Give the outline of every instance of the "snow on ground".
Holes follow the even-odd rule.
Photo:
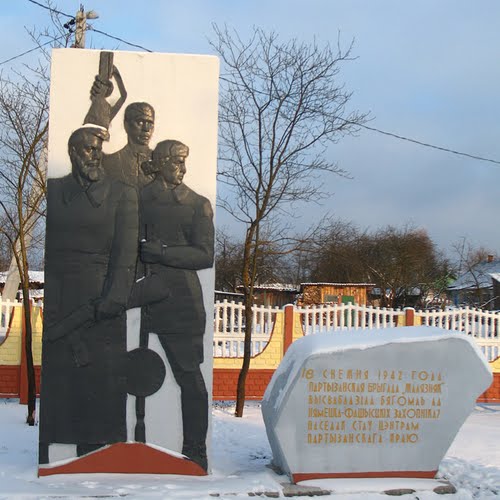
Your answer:
[[[201,478],[194,478],[177,476],[117,475],[108,474],[52,476],[37,479],[37,451],[38,427],[27,427],[24,422],[26,407],[12,400],[0,400],[0,499],[63,499],[113,497],[137,500],[158,498],[192,500],[224,499],[248,498],[248,493],[277,492],[283,495],[280,483],[287,482],[287,477],[277,475],[268,467],[271,455],[258,403],[248,403],[243,419],[233,418],[234,406],[229,403],[214,403],[212,415],[212,475]],[[500,498],[500,405],[478,405],[457,436],[439,470],[439,476],[449,480],[457,489],[457,494],[441,496],[417,481],[417,493],[399,496],[402,500],[459,500]],[[320,497],[325,499],[344,500],[386,499],[391,498],[381,492],[396,485],[394,481],[384,480],[358,480],[344,483],[325,480],[314,484],[338,493]]]

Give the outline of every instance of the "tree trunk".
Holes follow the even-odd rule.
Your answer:
[[[35,375],[32,350],[32,333],[31,308],[32,304],[29,295],[29,268],[26,242],[24,238],[24,224],[20,221],[20,236],[19,240],[20,246],[20,254],[16,259],[18,265],[21,282],[21,286],[23,294],[23,309],[25,328],[25,346],[26,368],[26,373],[28,389],[28,411],[26,421],[30,427],[35,425],[36,407],[36,394]]]
[[[247,294],[245,290],[245,326],[244,349],[243,363],[238,377],[237,392],[235,415],[237,417],[243,417],[243,412],[246,393],[246,380],[250,366],[251,356],[251,340],[253,328],[253,294]]]
[[[242,417],[244,407],[246,391],[246,380],[250,366],[251,354],[251,341],[253,329],[253,291],[255,280],[255,274],[254,270],[255,264],[255,247],[252,255],[252,248],[255,231],[254,227],[250,226],[247,231],[245,239],[242,278],[244,294],[245,316],[244,357],[243,358],[242,367],[239,374],[237,387],[235,417]]]
[[[36,405],[36,392],[35,375],[32,351],[32,333],[31,310],[32,303],[29,297],[29,288],[24,282],[22,286],[23,294],[23,309],[25,328],[25,345],[26,367],[26,373],[28,385],[28,411],[26,421],[30,427],[35,425]]]

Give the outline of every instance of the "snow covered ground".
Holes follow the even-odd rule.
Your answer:
[[[0,499],[57,499],[119,497],[136,500],[159,498],[192,500],[248,498],[248,493],[258,494],[265,492],[283,495],[281,483],[287,482],[287,477],[277,475],[268,467],[271,455],[258,403],[249,403],[245,409],[245,416],[241,420],[233,417],[234,407],[230,404],[214,403],[213,412],[212,475],[200,478],[174,476],[116,475],[111,474],[52,476],[37,479],[37,451],[38,427],[28,427],[24,422],[26,407],[19,405],[17,400],[0,400]],[[450,481],[457,489],[457,494],[443,496],[436,494],[425,483],[413,480],[410,486],[418,492],[398,497],[405,500],[411,499],[428,500],[444,499],[457,500],[500,498],[500,405],[478,405],[461,430],[439,468],[439,476]],[[315,481],[315,485],[336,492],[320,498],[340,500],[385,499],[392,498],[379,492],[398,486],[394,481],[385,480]]]

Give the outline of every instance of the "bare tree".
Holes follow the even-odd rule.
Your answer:
[[[360,241],[358,248],[360,258],[367,271],[367,279],[377,284],[382,290],[382,305],[390,307],[414,305],[419,299],[422,286],[437,279],[442,270],[435,246],[425,230],[406,225],[400,228],[391,226],[381,229],[370,235],[365,235]]]
[[[295,276],[293,260],[297,260],[298,255],[304,256],[307,252],[303,247],[312,246],[311,231],[304,235],[289,236],[290,229],[286,227],[277,227],[265,225],[261,230],[260,243],[256,257],[256,264],[257,272],[255,278],[255,284],[277,283],[286,281],[287,283],[295,282]],[[216,236],[216,289],[224,291],[237,292],[242,284],[242,275],[244,248],[244,242],[228,234],[224,230],[218,229]]]
[[[272,215],[280,214],[294,202],[318,200],[322,197],[321,184],[327,174],[346,174],[325,155],[328,145],[336,142],[344,135],[353,133],[366,117],[360,113],[346,111],[351,95],[338,78],[342,64],[352,59],[351,52],[352,44],[343,50],[339,43],[335,49],[328,44],[323,47],[294,40],[283,42],[274,34],[255,27],[249,40],[242,40],[236,32],[214,26],[215,36],[211,44],[222,60],[221,97],[219,112],[219,180],[230,188],[233,198],[220,199],[220,205],[245,225],[242,276],[246,324],[243,361],[238,382],[236,416],[242,416],[245,398],[245,384],[250,362],[250,345],[252,330],[253,291],[258,273],[258,258],[262,243],[262,223]]]
[[[358,245],[364,234],[355,226],[351,222],[338,219],[335,219],[330,221],[323,230],[320,238],[316,239],[315,244],[314,252],[310,254],[307,263],[311,280],[323,282],[327,281],[351,283],[367,281],[367,276],[366,269],[358,255],[359,251]]]
[[[336,220],[327,229],[322,240],[317,243],[319,248],[310,261],[312,279],[319,281],[346,282],[365,282],[374,283],[381,291],[381,305],[389,307],[415,305],[424,305],[427,296],[444,292],[449,276],[449,265],[443,254],[439,252],[425,230],[420,229],[407,225],[400,228],[389,226],[373,232],[361,231],[348,222]]]
[[[228,235],[227,232],[221,229],[217,229],[216,236],[215,280],[215,286],[217,290],[228,292],[236,292],[238,287],[241,283],[241,266],[243,251],[241,242]]]
[[[22,292],[24,321],[26,334],[25,343],[25,351],[27,363],[28,393],[28,412],[27,423],[34,426],[36,393],[32,349],[31,306],[29,294],[29,261],[28,257],[30,238],[43,212],[45,193],[45,163],[43,158],[48,121],[48,95],[45,82],[21,78],[20,81],[0,79],[0,149],[1,165],[0,174],[2,198],[0,202],[6,224],[0,229],[0,233],[9,245],[18,269]]]
[[[23,72],[11,71],[8,77],[0,74],[0,186],[1,198],[0,203],[2,224],[0,228],[0,236],[3,245],[7,245],[15,262],[19,277],[14,286],[21,284],[25,333],[26,374],[28,383],[28,406],[27,423],[33,426],[35,422],[36,392],[32,350],[31,304],[29,293],[29,278],[30,256],[36,244],[43,241],[44,227],[40,222],[45,210],[45,195],[46,147],[48,124],[48,110],[49,80],[48,71],[49,55],[47,51],[50,47],[67,45],[69,37],[57,15],[51,11],[52,22],[51,27],[42,32],[28,32],[31,39],[38,44],[41,54],[37,64],[33,66],[25,66]]]

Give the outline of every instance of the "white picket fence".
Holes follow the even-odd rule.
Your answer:
[[[350,304],[294,307],[294,311],[300,313],[302,327],[305,335],[324,333],[328,331],[340,331],[348,329],[377,329],[397,326],[399,317],[405,314],[402,310]],[[473,337],[490,362],[500,356],[500,313],[466,307],[459,309],[453,309],[442,311],[415,311],[415,317],[420,319],[422,325],[438,327]],[[244,304],[225,301],[215,303],[214,314],[214,328],[213,351],[214,357],[243,357],[243,350],[245,329]],[[269,341],[278,314],[283,314],[279,307],[254,306],[253,311],[253,328],[251,346],[251,356],[261,353]],[[23,307],[21,301],[3,301],[0,296],[0,344],[7,333],[15,308]],[[33,304],[43,308],[43,302],[39,301]]]
[[[300,313],[302,327],[305,335],[352,329],[376,329],[394,327],[398,325],[398,317],[405,316],[405,311],[398,309],[380,308],[350,304],[335,304],[298,307],[294,307],[294,311]],[[435,326],[448,330],[469,335],[473,337],[490,362],[500,356],[500,313],[469,308],[441,311],[415,311],[415,317],[420,319],[423,326]],[[215,328],[213,348],[214,357],[242,357],[245,328],[244,321],[244,306],[240,303],[224,301],[215,303]],[[277,308],[259,306],[254,308],[254,313],[251,353],[255,355],[263,350],[269,340],[276,314],[281,311]]]
[[[214,357],[243,357],[245,326],[245,319],[244,314],[245,308],[242,303],[229,302],[226,300],[215,302],[214,319],[214,329],[213,352]],[[253,328],[251,344],[251,352],[252,356],[259,353],[264,349],[268,342],[272,332],[278,307],[273,308],[262,306],[255,306],[253,309]]]
[[[423,325],[434,326],[449,330],[463,333],[472,336],[480,347],[489,361],[493,360],[500,356],[500,313],[496,312],[466,307],[458,309],[453,309],[442,311],[416,311],[416,316],[420,317]]]
[[[302,325],[305,335],[321,333],[328,331],[332,331],[351,329],[377,329],[397,326],[397,317],[404,313],[399,309],[376,308],[371,306],[362,306],[348,303],[350,304],[315,305],[295,308],[295,311],[301,313],[302,319]]]
[[[23,307],[23,303],[22,300],[15,300],[11,301],[2,299],[0,294],[0,344],[3,342],[8,332],[15,313],[15,310]],[[43,300],[36,300],[32,299],[31,302],[34,307],[38,307],[43,308]]]
[[[0,344],[4,340],[6,336],[14,314],[14,308],[22,307],[22,303],[16,300],[12,301],[8,300],[3,300],[0,296]]]

